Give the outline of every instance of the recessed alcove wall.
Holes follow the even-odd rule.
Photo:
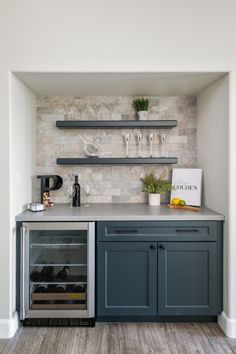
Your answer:
[[[228,113],[224,106],[228,106],[227,95],[227,77],[220,73],[96,73],[92,74],[40,73],[17,73],[11,77],[13,82],[17,82],[18,91],[12,92],[12,97],[19,94],[19,86],[26,99],[18,103],[18,107],[14,104],[14,112],[20,111],[26,117],[20,126],[21,130],[30,125],[33,129],[31,137],[37,132],[37,140],[32,142],[29,134],[29,145],[26,137],[16,132],[14,138],[19,142],[13,150],[15,161],[22,161],[26,158],[18,153],[17,145],[32,149],[36,146],[36,157],[32,163],[31,174],[33,190],[30,197],[35,200],[39,199],[38,184],[34,176],[38,173],[56,173],[62,175],[65,182],[64,187],[52,195],[55,202],[68,202],[68,187],[73,181],[73,174],[79,174],[82,187],[88,183],[92,183],[92,191],[91,202],[146,202],[146,196],[140,190],[140,178],[154,166],[56,166],[56,157],[79,157],[83,156],[78,130],[65,130],[56,128],[55,121],[62,119],[136,119],[132,106],[132,97],[143,94],[150,97],[152,101],[152,107],[148,119],[177,119],[178,123],[177,128],[153,131],[155,135],[154,146],[154,156],[160,156],[160,143],[159,136],[160,132],[166,132],[167,136],[166,150],[169,156],[178,156],[178,166],[187,167],[204,167],[204,200],[206,205],[216,205],[212,200],[217,200],[217,205],[225,205],[225,190],[227,183],[215,193],[216,185],[220,184],[223,173],[220,167],[220,161],[225,165],[227,161],[226,151],[227,139],[227,128]],[[99,145],[101,151],[114,157],[125,156],[124,134],[128,130],[120,130],[89,129],[82,132],[85,136]],[[13,181],[16,185],[16,196],[18,187],[23,183],[27,190],[31,190],[28,185],[29,179],[19,165],[13,176]],[[137,144],[136,137],[139,130],[130,130],[130,156],[137,156]],[[34,98],[36,115],[29,115],[27,109],[27,95]],[[157,175],[163,173],[165,177],[171,178],[171,166],[156,166]],[[147,136],[150,131],[143,129],[143,156],[149,156]],[[214,171],[214,181],[209,182],[211,173],[207,171]],[[20,121],[15,113],[12,122],[16,118],[17,125]],[[207,107],[211,101],[211,110]],[[32,119],[37,121],[32,125]],[[215,171],[218,166],[217,175]],[[22,195],[19,199],[23,201]]]
[[[131,103],[135,95],[146,95],[152,97],[153,105],[148,119],[178,119],[178,126],[167,131],[167,149],[169,156],[173,155],[178,157],[178,165],[188,167],[195,166],[204,167],[204,198],[205,204],[222,210],[226,208],[227,166],[228,78],[224,73],[79,73],[20,73],[12,75],[12,135],[14,142],[12,152],[12,182],[16,189],[11,198],[17,199],[17,211],[30,198],[37,199],[35,176],[38,173],[59,173],[65,178],[64,188],[53,195],[56,202],[67,202],[67,186],[72,182],[73,174],[80,174],[82,185],[91,181],[95,185],[92,202],[145,202],[145,195],[140,192],[140,177],[149,170],[152,166],[82,166],[56,166],[56,157],[79,157],[82,153],[82,147],[78,138],[78,130],[66,131],[55,127],[55,121],[59,119],[135,119],[134,112]],[[123,135],[127,130],[83,130],[84,135],[98,143],[104,153],[109,152],[113,156],[124,156],[125,150]],[[130,154],[134,157],[137,153],[137,144],[135,139],[136,129],[131,131]],[[159,130],[155,130],[154,154],[160,155]],[[19,145],[33,152],[36,146],[36,159],[31,155],[30,159],[20,152]],[[157,171],[170,178],[170,166],[156,166]],[[143,155],[148,156],[147,130],[141,130],[144,136]],[[20,191],[24,190],[31,191],[28,180],[33,177],[33,191],[23,198]],[[22,168],[25,160],[31,171]],[[21,100],[15,99],[18,95],[21,87]],[[35,107],[35,114],[31,114],[33,103]],[[31,103],[31,110],[28,109],[29,98]],[[37,140],[33,138],[36,132]]]
[[[69,202],[68,195],[68,187],[73,184],[75,174],[78,174],[82,190],[82,202],[84,198],[83,187],[89,183],[91,187],[90,202],[106,203],[111,202],[115,203],[120,202],[146,202],[147,198],[146,193],[142,193],[140,178],[153,169],[157,175],[162,175],[166,178],[171,179],[171,171],[174,166],[183,167],[196,167],[196,96],[179,96],[173,97],[159,96],[153,96],[149,97],[151,104],[148,119],[152,120],[177,119],[177,126],[171,129],[88,129],[84,130],[74,129],[57,129],[55,120],[133,120],[138,119],[132,106],[133,96],[85,96],[81,97],[67,96],[37,96],[37,153],[36,170],[38,174],[57,174],[63,177],[64,185],[60,190],[50,194],[55,202]],[[157,165],[83,166],[58,166],[55,161],[59,157],[84,157],[83,150],[83,144],[80,137],[82,135],[87,139],[97,144],[102,155],[112,157],[125,157],[125,142],[124,135],[130,132],[129,157],[138,157],[137,133],[142,133],[142,157],[150,157],[148,138],[150,131],[154,134],[153,157],[160,157],[162,152],[160,141],[160,134],[165,132],[166,136],[165,152],[168,157],[178,157],[178,165]],[[38,199],[38,192],[34,198]]]
[[[11,122],[11,154],[10,161],[12,192],[11,199],[12,230],[14,234],[14,216],[25,208],[27,202],[35,198],[34,188],[35,184],[35,176],[37,172],[46,173],[56,172],[54,155],[56,150],[66,153],[72,153],[72,148],[81,151],[76,139],[78,132],[72,132],[72,146],[66,142],[63,147],[63,139],[67,140],[65,131],[55,128],[55,121],[61,113],[61,118],[68,113],[68,106],[60,105],[60,100],[71,105],[71,100],[77,102],[72,111],[73,118],[77,117],[78,100],[74,98],[84,96],[100,96],[99,100],[105,103],[105,96],[122,97],[128,110],[115,112],[112,108],[112,114],[118,113],[116,119],[125,118],[132,118],[128,96],[143,95],[159,97],[160,101],[152,113],[156,114],[156,118],[166,117],[166,113],[162,116],[164,107],[169,107],[167,115],[171,119],[175,119],[172,114],[184,107],[184,111],[188,116],[187,107],[190,107],[193,126],[183,127],[179,124],[178,129],[195,129],[196,146],[192,150],[191,165],[203,168],[203,197],[204,205],[222,213],[226,216],[224,239],[224,312],[228,313],[228,216],[229,193],[228,188],[229,171],[228,160],[228,114],[228,75],[223,73],[140,73],[104,74],[24,73],[11,74],[10,96]],[[98,179],[102,179],[110,174],[117,176],[117,184],[126,177],[125,166],[121,168],[104,166],[98,175]],[[112,153],[116,153],[117,143],[124,153],[119,129],[115,135],[118,142],[110,144],[109,132],[100,131],[101,137],[105,138],[104,143],[112,147]],[[46,138],[46,132],[39,133],[39,125],[46,131],[49,124],[49,132],[54,134],[47,136],[49,146],[44,147],[39,146],[35,157],[35,150],[41,139],[40,134]],[[187,142],[176,142],[172,140],[172,144],[187,144],[191,133],[186,131],[185,138]],[[134,184],[138,183],[140,175],[136,172],[136,167],[133,167]],[[169,138],[179,139],[180,134],[173,130]],[[84,167],[84,171],[90,181],[91,172],[90,167]],[[140,193],[140,185],[131,186],[133,193]],[[12,312],[15,308],[15,294],[13,290],[12,297]],[[78,166],[70,170],[70,174],[79,173]],[[58,201],[65,201],[67,197],[63,194],[58,196]],[[59,139],[58,147],[53,148],[52,143],[55,139]],[[44,161],[40,160],[41,154],[47,157]],[[187,165],[184,161],[180,159],[180,165]],[[129,197],[127,201],[136,201]],[[39,135],[35,139],[36,130]],[[168,168],[164,169],[168,176]],[[87,132],[88,136],[95,133]],[[91,114],[90,119],[96,118]],[[68,176],[66,184],[70,180]],[[13,263],[15,259],[13,252]]]

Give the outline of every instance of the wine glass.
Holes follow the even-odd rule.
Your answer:
[[[168,155],[165,148],[166,140],[166,135],[167,134],[163,133],[161,135],[160,133],[161,147],[161,157],[163,158],[168,157]]]
[[[129,155],[129,147],[130,133],[128,133],[124,135],[125,139],[126,147],[126,156],[128,159]]]
[[[137,135],[138,143],[138,157],[141,158],[142,156],[142,135],[143,137],[142,133],[140,133]]]
[[[150,133],[148,137],[149,137],[150,151],[150,157],[153,157],[153,146],[154,134],[152,133]]]
[[[84,191],[85,191],[86,198],[86,202],[84,206],[87,207],[89,207],[90,206],[88,202],[88,199],[90,195],[90,185],[87,184],[85,187]]]
[[[74,190],[73,185],[69,185],[71,186],[68,186],[69,203],[69,207],[72,208],[73,208],[73,204]]]

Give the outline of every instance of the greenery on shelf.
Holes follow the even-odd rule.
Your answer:
[[[133,101],[133,106],[137,112],[144,111],[148,111],[148,110],[150,103],[149,99],[147,98],[138,98]]]
[[[163,179],[163,178],[161,175],[158,179],[154,174],[154,172],[151,172],[148,174],[143,178],[141,178],[143,185],[142,191],[145,192],[158,194],[162,194],[166,192],[171,191],[172,187],[171,182],[168,181]]]

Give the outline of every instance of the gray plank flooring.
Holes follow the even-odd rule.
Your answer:
[[[20,328],[17,332],[14,338],[0,340],[0,353],[3,354],[155,354],[190,354],[199,353],[197,354],[236,353],[236,340],[227,338],[216,323],[205,324],[197,323],[115,323],[107,324],[96,324],[96,328],[72,327],[48,327]]]

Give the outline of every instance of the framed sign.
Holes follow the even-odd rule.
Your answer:
[[[195,206],[201,206],[201,201],[202,179],[202,169],[194,168],[195,169],[187,168],[189,169],[181,168],[173,169],[172,178],[172,183],[171,200],[174,198],[179,198],[185,201],[186,205]]]

